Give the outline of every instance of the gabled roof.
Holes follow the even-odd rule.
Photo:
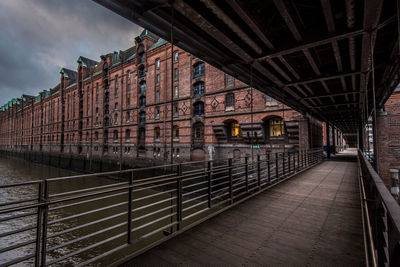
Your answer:
[[[157,35],[153,33],[146,29],[144,29],[139,36],[141,38],[142,38],[146,36],[151,38],[157,41],[160,37]]]
[[[159,38],[158,41],[148,48],[147,51],[150,51],[166,43],[167,43],[167,41],[161,38]]]
[[[77,63],[82,63],[82,67],[83,66],[88,68],[93,67],[100,63],[98,62],[97,62],[88,58],[81,56],[77,59]]]
[[[66,68],[62,68],[60,71],[60,74],[64,75],[64,77],[69,78],[69,83],[68,83],[69,85],[75,82],[76,82],[77,78],[77,72]]]

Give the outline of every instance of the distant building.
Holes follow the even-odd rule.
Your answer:
[[[201,60],[177,47],[171,52],[171,44],[146,30],[135,38],[135,45],[127,50],[104,55],[99,62],[79,56],[77,71],[62,68],[60,83],[52,89],[43,91],[37,96],[23,96],[19,99],[14,99],[2,107],[0,113],[0,143],[2,149],[23,151],[28,150],[52,153],[70,153],[87,157],[119,159],[144,158],[159,161],[171,160],[171,152],[174,160],[197,160],[234,157],[243,157],[250,154],[252,149],[257,154],[272,152],[292,151],[322,146],[322,126],[320,122],[310,117],[306,117]],[[173,63],[173,69],[171,74],[171,59]],[[251,105],[252,94],[254,101]]]

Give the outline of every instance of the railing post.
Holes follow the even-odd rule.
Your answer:
[[[49,197],[49,189],[48,182],[46,179],[44,182],[44,196],[43,200],[45,204],[43,208],[43,219],[42,238],[42,242],[41,261],[41,266],[46,266],[47,246],[47,240],[48,220],[48,206],[47,202]]]
[[[268,176],[268,183],[272,182],[271,181],[271,179],[270,175],[271,177],[270,168],[270,153],[268,153],[267,156],[267,162]]]
[[[291,154],[292,153],[288,152],[288,172],[289,176],[291,172]]]
[[[208,208],[211,208],[212,206],[212,180],[211,165],[211,161],[208,161],[207,167],[208,175]]]
[[[35,265],[36,267],[40,266],[40,254],[41,250],[40,245],[41,247],[41,242],[42,219],[43,207],[41,206],[38,207],[37,215],[37,219],[36,236],[36,243],[35,254],[36,252],[35,259]],[[38,184],[38,201],[39,203],[43,202],[44,197],[43,195],[44,187],[44,183],[43,181]]]
[[[300,151],[298,151],[297,154],[297,170],[300,170]]]
[[[260,190],[261,188],[261,161],[259,153],[257,156],[257,172],[258,186]]]
[[[246,187],[246,191],[249,192],[249,186],[248,171],[248,158],[246,155],[245,160],[245,179]]]
[[[285,154],[287,153],[283,152],[282,156],[283,155],[282,159],[283,161],[283,170],[282,174],[284,177],[285,173]]]
[[[178,173],[177,171],[178,176],[177,181],[177,230],[178,232],[181,228],[182,218],[182,178],[180,178],[182,175],[182,164],[180,164],[176,167],[178,167]]]
[[[279,172],[278,165],[279,163],[278,154],[276,151],[275,156],[275,166],[276,164],[275,168],[276,174],[276,179],[279,179]]]
[[[232,205],[233,201],[233,185],[232,168],[232,160],[230,157],[228,160],[228,167],[229,183],[229,188],[230,202]]]
[[[130,186],[128,190],[128,228],[128,233],[127,238],[128,244],[131,244],[132,242],[132,195],[133,187],[132,189],[133,182],[133,178],[134,172],[132,171],[130,176],[129,183]]]

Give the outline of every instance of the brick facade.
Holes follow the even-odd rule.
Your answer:
[[[379,175],[388,187],[390,186],[390,169],[400,169],[400,88],[397,88],[385,104],[385,110],[377,113],[377,128],[378,130],[377,135],[378,157],[377,166]]]
[[[175,160],[209,159],[244,156],[254,152],[261,155],[270,152],[295,150],[322,146],[322,124],[317,120],[304,116],[206,63],[177,47],[171,52],[171,44],[144,30],[141,35],[135,38],[135,45],[127,50],[103,55],[99,63],[79,56],[77,71],[70,70],[63,68],[60,72],[60,83],[52,89],[43,91],[37,96],[23,96],[19,99],[11,101],[0,109],[0,144],[4,150],[28,150],[81,155],[85,157],[123,159],[144,158],[159,161],[171,160],[171,141],[173,145],[172,154]],[[271,136],[271,119],[280,119],[284,120],[284,136]],[[234,126],[239,123],[238,136],[232,136]],[[251,102],[252,95],[254,100],[252,108]]]

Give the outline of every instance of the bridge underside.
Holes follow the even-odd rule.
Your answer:
[[[237,266],[250,265],[325,266],[361,266],[365,265],[363,238],[361,223],[361,212],[357,174],[357,162],[327,161],[257,196],[242,203],[133,259],[121,266],[151,266],[155,265],[170,266],[186,265],[191,266],[219,265],[223,266],[228,265]],[[355,149],[352,153],[355,160]]]
[[[297,1],[265,0],[244,1],[234,0],[202,0],[198,1],[182,0],[169,1],[165,0],[150,1],[144,0],[93,0],[124,17],[170,41],[171,37],[171,25],[173,20],[173,42],[178,46],[299,111],[311,114],[340,128],[350,143],[356,139],[356,133],[361,121],[362,114],[370,113],[373,107],[373,87],[375,87],[377,106],[382,106],[399,81],[398,71],[399,65],[398,8],[395,0],[336,1],[324,0]]]

